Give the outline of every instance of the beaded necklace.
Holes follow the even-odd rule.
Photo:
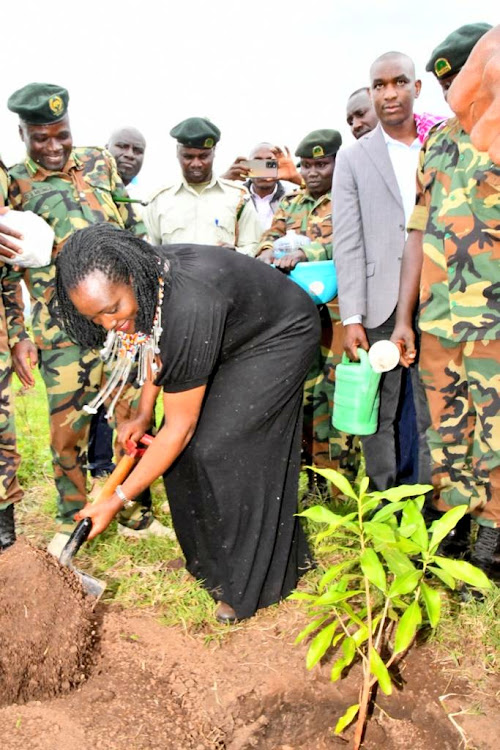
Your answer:
[[[147,379],[152,380],[158,369],[156,358],[160,351],[159,343],[162,332],[161,317],[162,303],[164,295],[164,285],[163,278],[159,277],[158,301],[150,334],[146,334],[140,331],[130,334],[120,331],[109,331],[99,355],[102,360],[109,363],[111,373],[109,378],[91,402],[82,408],[88,413],[95,414],[116,388],[116,392],[105,415],[107,419],[113,416],[114,409],[123,390],[128,381],[133,364],[137,361],[137,374],[136,381],[141,387]]]

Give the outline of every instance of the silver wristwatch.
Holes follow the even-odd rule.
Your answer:
[[[122,502],[125,509],[130,509],[135,505],[135,501],[128,498],[124,492],[122,487],[123,486],[119,485],[115,488],[115,492]]]

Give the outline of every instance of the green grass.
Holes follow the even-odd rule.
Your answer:
[[[80,550],[76,562],[78,567],[106,581],[107,586],[103,599],[131,609],[146,609],[152,612],[165,624],[182,626],[191,633],[200,633],[205,640],[222,638],[233,629],[217,624],[213,617],[215,604],[203,587],[182,568],[173,570],[168,564],[182,555],[177,542],[166,539],[132,540],[118,536],[114,522],[100,537]],[[17,513],[19,529],[38,545],[45,545],[55,532],[55,493],[50,456],[47,413],[44,388],[37,372],[35,389],[24,391],[15,380],[18,444],[22,459],[20,479],[26,493]],[[482,602],[458,603],[456,597],[444,596],[443,617],[432,641],[438,660],[446,662],[449,667],[467,671],[468,675],[479,680],[499,668],[500,638],[500,621],[498,617],[500,594],[498,589]],[[348,503],[338,499],[330,501],[318,492],[308,494],[307,478],[304,472],[300,480],[299,499],[301,506],[325,501],[335,513],[346,513],[352,510]],[[312,590],[318,578],[339,556],[339,551],[327,554],[315,549],[318,568],[308,573],[301,582],[300,589]],[[161,513],[160,507],[165,498],[163,483],[159,480],[153,485],[153,502],[158,516],[164,524],[171,525],[170,517]],[[318,529],[307,525],[307,533],[312,534]]]

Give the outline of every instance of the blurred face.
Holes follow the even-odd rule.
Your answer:
[[[371,70],[371,94],[376,114],[382,125],[389,127],[396,127],[405,123],[413,117],[413,105],[420,92],[421,82],[415,80],[412,63],[405,56],[396,56],[379,61],[373,64]]]
[[[315,159],[301,158],[301,174],[306,184],[307,189],[314,198],[318,198],[331,190],[335,159],[334,155]]]
[[[278,181],[277,179],[271,178],[256,177],[251,179],[252,182],[257,191],[262,191],[268,193],[272,193]],[[270,148],[264,146],[252,152],[251,159],[267,160],[268,159],[276,159],[276,155],[272,152]]]
[[[135,321],[138,310],[138,306],[132,286],[128,284],[112,282],[100,271],[96,270],[90,274],[76,287],[69,292],[69,296],[74,306],[84,317],[108,331],[113,330],[129,334],[135,332]]]
[[[354,137],[358,139],[375,128],[378,121],[369,93],[366,91],[361,91],[349,98],[347,105],[346,118],[349,126]]]
[[[47,170],[52,171],[61,171],[69,158],[72,148],[72,137],[67,114],[64,118],[55,123],[44,125],[35,125],[22,122],[19,127],[20,134],[30,158]]]
[[[196,184],[209,182],[212,176],[212,169],[215,152],[215,149],[196,148],[178,145],[177,150],[177,156],[181,167],[182,173],[187,182]]]
[[[438,79],[438,82],[442,90],[445,99],[447,102],[448,91],[459,72],[451,75],[447,77],[443,80]]]
[[[125,185],[128,185],[132,180],[140,171],[142,167],[146,145],[145,140],[141,134],[134,129],[125,128],[112,134],[107,147],[114,157],[116,161],[119,174]]]

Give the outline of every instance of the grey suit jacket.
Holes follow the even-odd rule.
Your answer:
[[[333,225],[333,250],[338,279],[340,312],[342,320],[356,314],[361,314],[363,325],[372,329],[385,322],[397,305],[401,262],[405,241],[405,217],[401,195],[380,124],[374,130],[337,155],[332,189]]]

